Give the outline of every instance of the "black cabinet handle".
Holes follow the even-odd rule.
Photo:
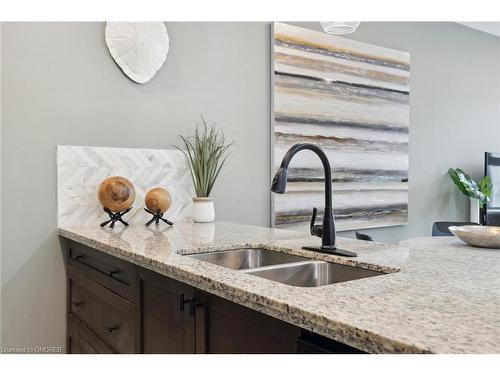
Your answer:
[[[184,305],[187,304],[189,304],[189,311],[191,316],[194,316],[195,314],[195,309],[197,305],[198,300],[195,298],[184,299],[184,293],[182,293],[179,295],[180,299],[180,311],[184,311],[185,309]]]
[[[84,257],[85,256],[80,254],[78,255],[72,256],[72,259],[77,260],[78,260]]]
[[[110,270],[109,272],[108,270],[108,275],[112,277],[113,275],[118,273],[121,271],[119,270]]]
[[[191,299],[185,299],[184,293],[182,293],[179,295],[180,311],[184,311],[184,305],[188,303],[190,303]]]
[[[78,301],[73,301],[73,305],[76,307],[77,307],[84,304],[84,303],[85,302],[81,301],[76,302]]]
[[[108,333],[110,333],[119,328],[118,326],[106,326],[105,328]]]

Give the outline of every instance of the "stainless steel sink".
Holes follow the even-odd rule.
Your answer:
[[[315,287],[370,277],[384,274],[383,273],[370,270],[347,266],[333,263],[329,263],[321,261],[310,261],[306,262],[284,265],[278,265],[252,270],[244,271],[246,273],[289,285],[303,287]]]
[[[301,287],[315,287],[375,276],[385,274],[380,272],[316,260],[312,259],[265,249],[251,248],[245,248],[241,249],[193,254],[186,254],[186,256],[249,274],[289,285]]]
[[[301,257],[293,255],[265,249],[245,248],[244,249],[232,250],[197,254],[185,255],[190,257],[235,270],[254,268],[271,265],[308,261],[308,258]]]

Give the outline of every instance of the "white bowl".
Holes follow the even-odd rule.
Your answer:
[[[484,226],[466,225],[464,226],[450,226],[449,229],[454,235],[463,241],[473,246],[485,248],[500,248],[500,227],[494,226]]]

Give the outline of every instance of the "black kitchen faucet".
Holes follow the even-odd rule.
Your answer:
[[[318,208],[314,207],[310,227],[311,235],[323,238],[321,247],[307,246],[302,247],[307,250],[312,250],[325,253],[342,256],[355,257],[356,253],[336,248],[336,234],[332,203],[332,180],[330,163],[326,155],[319,146],[309,143],[298,143],[291,147],[284,156],[280,167],[273,179],[271,189],[273,192],[281,194],[285,193],[288,175],[288,167],[291,160],[296,153],[302,150],[310,150],[317,154],[323,164],[325,179],[325,206],[322,225],[315,225],[315,221]]]

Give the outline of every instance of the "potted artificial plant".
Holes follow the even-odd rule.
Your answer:
[[[213,222],[215,218],[214,200],[209,196],[222,167],[228,157],[232,142],[228,142],[223,131],[214,123],[209,125],[202,116],[202,124],[197,124],[194,136],[179,136],[184,144],[185,149],[177,148],[182,151],[186,158],[189,166],[195,190],[196,197],[193,197],[193,206],[192,217],[194,222],[202,223]]]
[[[470,222],[480,223],[480,216],[479,211],[490,199],[492,192],[492,183],[490,177],[486,176],[477,182],[475,181],[467,174],[462,170],[458,168],[455,169],[451,168],[448,171],[449,176],[457,187],[462,193],[470,198]]]

